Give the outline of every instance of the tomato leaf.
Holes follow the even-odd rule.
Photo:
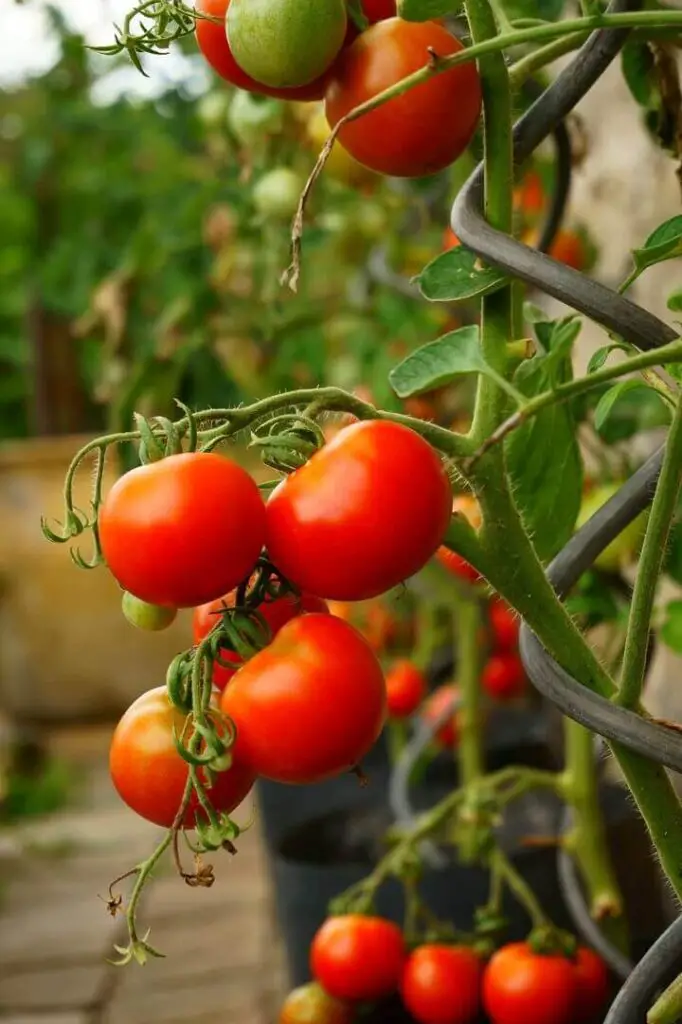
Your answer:
[[[666,608],[666,618],[660,630],[660,634],[661,638],[667,646],[677,653],[682,653],[682,601],[678,600],[669,603]]]
[[[438,256],[426,266],[415,280],[422,295],[429,301],[443,301],[454,302],[467,300],[496,291],[505,285],[508,279],[504,273],[496,268],[482,265],[475,254],[462,245]]]
[[[603,347],[599,349],[593,354],[588,363],[587,369],[587,373],[590,374],[602,368],[605,364],[610,354],[615,350],[621,350],[625,352],[631,352],[631,347],[621,343],[615,343]]]
[[[397,0],[397,15],[405,21],[422,22],[442,17],[458,12],[462,5],[462,0]]]
[[[490,369],[485,362],[479,343],[479,328],[475,325],[469,325],[444,335],[412,352],[389,372],[389,381],[398,398],[406,398],[445,385],[459,375],[489,373]]]
[[[647,109],[651,109],[655,106],[658,94],[653,73],[654,69],[654,61],[652,52],[646,43],[635,39],[630,39],[625,45],[621,54],[621,66],[625,81],[633,97],[639,105]]]
[[[652,391],[649,385],[638,379],[628,379],[619,382],[605,392],[599,400],[594,412],[594,425],[596,430],[601,433],[605,424],[612,414],[614,407],[626,393],[638,390],[645,390],[655,395],[662,401],[658,392]]]
[[[511,478],[514,498],[540,558],[546,562],[554,556],[572,535],[581,503],[583,467],[576,435],[575,415],[570,403],[558,403],[543,410],[510,434],[505,443],[506,464]],[[514,386],[525,395],[531,396],[544,392],[572,379],[571,349],[580,329],[580,323],[574,316],[554,322],[537,323],[535,327],[538,340],[545,350],[519,366],[514,377]]]
[[[667,302],[667,308],[674,312],[678,312],[682,311],[682,289],[678,289],[669,295]]]
[[[579,580],[565,603],[567,609],[572,616],[580,616],[583,621],[584,628],[591,629],[601,623],[617,620],[620,614],[620,609],[611,587],[604,579],[603,575],[596,572],[591,571],[584,574]]]
[[[659,263],[682,256],[682,215],[677,215],[659,226],[648,238],[643,247],[632,251],[634,268],[621,289],[628,287],[648,268]]]

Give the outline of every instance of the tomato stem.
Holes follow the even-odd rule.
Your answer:
[[[456,600],[453,620],[456,643],[456,653],[461,704],[455,714],[456,729],[459,734],[457,753],[461,786],[468,791],[484,773],[483,726],[481,710],[480,657],[479,631],[481,623],[480,607],[477,599],[464,597]],[[458,838],[461,858],[464,863],[471,863],[475,858],[477,846],[476,835],[478,824],[475,820],[464,830],[458,824],[455,834]]]

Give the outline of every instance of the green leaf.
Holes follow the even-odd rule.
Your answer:
[[[624,46],[621,56],[621,66],[626,83],[632,95],[638,104],[646,109],[652,109],[656,104],[658,94],[654,74],[654,61],[652,52],[648,45],[644,42],[631,38]]]
[[[642,248],[633,250],[632,254],[635,265],[635,270],[629,279],[630,283],[649,267],[664,261],[682,256],[682,215],[677,215],[658,227],[649,237]]]
[[[682,601],[678,600],[668,603],[666,610],[666,619],[660,630],[660,634],[661,638],[667,646],[677,653],[682,653]]]
[[[478,257],[472,251],[460,246],[439,255],[424,268],[416,281],[422,295],[429,301],[442,301],[453,302],[464,301],[499,290],[508,280],[505,274],[496,268],[481,265]]]
[[[619,350],[627,352],[631,351],[630,347],[621,343],[615,343],[603,347],[597,350],[590,359],[587,368],[587,373],[590,374],[602,368],[605,364],[611,352],[615,350]]]
[[[398,397],[405,398],[446,385],[459,375],[489,373],[490,369],[485,362],[479,343],[479,328],[474,324],[451,332],[415,350],[389,372],[389,382]]]
[[[650,386],[638,379],[629,379],[619,382],[605,392],[599,400],[594,412],[594,425],[596,430],[601,433],[605,424],[612,414],[614,407],[625,394],[638,390],[645,390],[652,393]],[[653,392],[661,400],[658,392]]]
[[[540,558],[545,562],[552,558],[571,537],[580,507],[582,491],[582,461],[577,441],[574,414],[570,403],[558,403],[543,410],[510,434],[505,443],[506,464],[511,479],[514,498]],[[546,354],[539,354],[519,366],[514,378],[514,384],[524,395],[531,396],[544,392],[572,378],[571,348],[580,328],[580,322],[572,318],[540,325]]]
[[[620,613],[620,609],[612,590],[602,574],[590,571],[584,574],[580,579],[566,602],[566,608],[572,616],[580,616],[583,620],[583,627],[590,630],[602,622],[611,622],[618,619]]]
[[[462,0],[397,0],[397,15],[405,21],[422,22],[443,17],[458,12],[462,5]]]
[[[682,289],[680,289],[675,291],[668,297],[667,304],[668,309],[674,312],[678,312],[682,311]]]

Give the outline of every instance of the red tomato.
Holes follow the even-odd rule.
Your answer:
[[[551,257],[579,271],[585,267],[587,260],[584,243],[578,234],[567,229],[563,229],[558,232],[548,252]]]
[[[410,660],[404,659],[395,663],[386,675],[386,682],[388,709],[388,716],[394,718],[404,718],[413,714],[421,703],[426,692],[427,682],[422,672]]]
[[[379,653],[395,640],[400,632],[400,624],[394,615],[381,603],[373,603],[366,611],[364,622],[358,627],[360,631],[375,652]]]
[[[541,175],[536,171],[529,171],[514,191],[514,206],[527,214],[533,215],[541,213],[545,206],[545,193]]]
[[[242,70],[233,57],[227,38],[225,21],[230,0],[198,0],[196,7],[200,12],[220,18],[220,22],[213,22],[206,19],[197,19],[196,24],[197,43],[205,59],[220,77],[239,88],[252,92],[274,97],[298,101],[310,101],[319,100],[324,97],[327,79],[327,75],[322,76],[310,84],[295,88],[272,88],[256,81]]]
[[[435,403],[424,396],[415,396],[404,400],[403,405],[406,414],[425,421],[431,421],[437,419],[437,411]]]
[[[516,653],[508,652],[503,652],[491,655],[483,670],[481,680],[483,687],[490,696],[501,701],[517,698],[525,692],[526,686],[526,675],[520,658]]]
[[[482,578],[475,568],[459,555],[445,546],[440,546],[436,554],[437,560],[451,573],[470,582],[476,582]],[[482,523],[482,515],[477,501],[472,495],[463,494],[455,497],[452,506],[452,514],[457,513],[463,515],[475,529],[479,529]]]
[[[458,687],[454,683],[440,686],[433,691],[424,703],[421,713],[426,722],[435,722],[459,693]],[[440,728],[436,734],[436,740],[444,747],[453,748],[457,743],[459,738],[457,725],[458,723],[457,712],[453,712],[451,719]]]
[[[99,511],[99,534],[106,564],[123,589],[148,603],[178,607],[192,607],[214,599],[236,587],[252,571],[263,545],[265,530],[265,508],[258,487],[245,470],[233,462],[214,453],[182,453],[136,468],[119,478],[111,489]]]
[[[493,955],[484,973],[483,982],[483,1001],[484,1007],[493,1024],[573,1024],[577,982],[573,962],[560,955],[539,955],[534,953],[526,942],[507,944]]]
[[[300,468],[293,472],[274,489],[267,504],[267,546],[270,557],[283,575],[303,591],[339,601],[354,601],[376,597],[418,572],[435,552],[441,542],[450,520],[451,496],[449,480],[439,455],[417,434],[404,426],[385,421],[365,421],[347,426]]]
[[[607,1001],[610,987],[608,970],[603,960],[589,948],[579,946],[574,963],[574,969],[577,980],[577,993],[573,1019],[576,1024],[592,1021],[598,1016],[603,1009]]]
[[[176,750],[173,740],[173,726],[178,736],[182,736],[186,717],[169,703],[166,688],[162,686],[144,693],[128,709],[118,723],[111,741],[109,762],[111,776],[117,792],[127,805],[139,815],[154,824],[168,828],[172,825],[182,800],[189,767]],[[255,780],[255,774],[236,758],[228,771],[218,773],[208,795],[215,810],[229,813],[247,796]],[[194,792],[182,822],[184,828],[194,828],[195,814],[203,815]],[[190,728],[183,738],[187,744],[192,735]]]
[[[514,611],[505,602],[498,598],[493,598],[489,605],[488,611],[490,623],[496,648],[504,650],[515,649],[518,645],[520,622]]]
[[[318,930],[311,946],[310,961],[312,974],[329,993],[337,998],[355,1002],[377,1000],[389,995],[397,989],[405,962],[406,952],[403,936],[397,925],[383,918],[350,914],[329,918]]]
[[[280,1011],[279,1024],[353,1024],[355,1017],[355,1011],[353,1007],[330,996],[319,984],[309,983],[294,990],[288,995]]]
[[[386,713],[386,689],[381,667],[367,643],[354,628],[333,615],[310,614],[294,618],[282,628],[271,644],[252,657],[236,674],[222,696],[222,710],[233,719],[237,729],[236,756],[259,774],[276,781],[291,783],[317,782],[351,769],[363,759],[381,732]]]
[[[446,251],[461,245],[460,239],[455,234],[451,227],[447,227],[443,236],[443,249]]]
[[[479,1012],[482,964],[480,959],[470,948],[432,944],[417,948],[407,960],[401,982],[401,996],[406,1008],[419,1024],[472,1024]]]
[[[338,137],[344,148],[361,163],[375,171],[398,177],[418,177],[438,172],[453,163],[469,145],[481,113],[481,89],[475,62],[468,62],[435,76],[358,119],[343,126]],[[326,96],[326,116],[331,127],[354,108],[427,64],[430,50],[443,57],[463,50],[462,44],[443,27],[435,22],[416,23],[390,18],[372,26],[342,52],[331,69]]]

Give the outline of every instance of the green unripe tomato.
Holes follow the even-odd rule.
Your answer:
[[[122,610],[125,617],[133,626],[146,631],[160,631],[169,627],[177,617],[177,609],[172,607],[154,605],[137,598],[128,592],[124,592],[122,599]]]
[[[197,106],[197,114],[202,123],[208,127],[212,128],[216,128],[222,125],[224,127],[229,105],[229,98],[225,93],[215,92],[208,92],[199,102]]]
[[[608,572],[616,572],[624,566],[632,563],[638,555],[645,533],[648,512],[644,511],[598,556],[594,563],[595,568]],[[620,484],[605,484],[593,488],[583,499],[576,526],[578,528],[583,525],[619,490]]]
[[[287,221],[291,219],[295,214],[304,184],[303,179],[291,169],[282,167],[273,169],[260,178],[254,187],[252,195],[254,205],[259,215],[264,218]]]
[[[243,90],[236,90],[233,96],[228,115],[228,125],[238,141],[244,145],[250,145],[263,139],[267,135],[276,133],[282,130],[284,123],[284,115],[283,104],[279,101],[274,99],[259,97]]]
[[[229,45],[235,60],[242,69],[258,82],[271,87],[282,88],[304,86],[316,80],[330,67],[344,42],[347,26],[347,14],[344,0],[231,0],[227,13],[226,28]]]

